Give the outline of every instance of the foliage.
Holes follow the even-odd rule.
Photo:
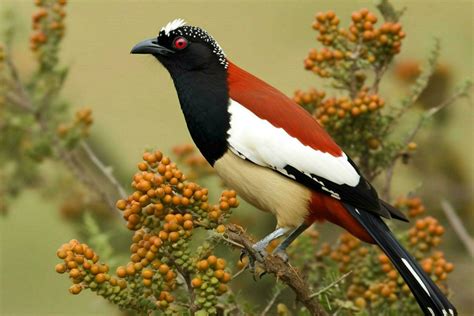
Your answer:
[[[133,193],[128,196],[111,171],[86,142],[93,121],[91,109],[82,108],[71,118],[72,103],[60,96],[69,69],[61,65],[59,57],[60,45],[65,33],[65,0],[35,0],[30,47],[38,64],[32,75],[23,83],[13,61],[11,42],[15,32],[14,26],[6,29],[5,44],[0,46],[0,211],[6,213],[9,200],[28,187],[39,187],[42,162],[49,161],[66,172],[75,184],[68,187],[62,209],[69,219],[84,218],[82,234],[90,245],[73,240],[61,246],[56,255],[64,261],[55,266],[58,273],[68,273],[73,284],[69,291],[75,295],[86,289],[93,291],[121,309],[146,314],[156,311],[168,314],[210,314],[223,313],[239,315],[258,312],[261,306],[251,306],[249,295],[241,295],[236,279],[248,265],[248,257],[236,263],[241,270],[232,276],[228,266],[229,248],[249,249],[253,241],[242,228],[230,222],[231,209],[239,205],[235,192],[226,189],[215,206],[208,201],[209,190],[191,181],[202,182],[214,177],[212,170],[190,145],[177,146],[174,151],[179,163],[188,167],[187,178],[170,159],[158,151],[147,151],[137,166],[139,171],[132,178]],[[410,67],[401,75],[410,77],[411,90],[397,105],[387,101],[379,92],[379,87],[395,56],[400,52],[405,35],[399,19],[403,12],[394,10],[388,1],[384,0],[377,5],[385,21],[381,23],[375,13],[362,9],[353,13],[348,28],[339,27],[340,18],[332,11],[317,14],[312,25],[323,48],[311,50],[304,61],[304,68],[330,82],[330,89],[297,90],[293,99],[312,114],[360,166],[362,172],[371,180],[384,173],[386,177],[382,190],[383,197],[390,201],[390,188],[395,165],[399,161],[407,162],[418,146],[412,141],[420,128],[435,114],[469,92],[471,82],[466,82],[442,102],[431,106],[403,138],[393,135],[403,117],[427,92],[430,80],[437,69],[440,43],[436,40],[424,68]],[[406,285],[382,253],[347,234],[341,234],[333,245],[321,240],[317,230],[311,227],[289,250],[291,265],[271,256],[257,260],[281,282],[274,290],[268,304],[261,309],[263,315],[276,311],[279,315],[325,313],[343,315],[418,314],[418,308]],[[408,232],[396,231],[397,236],[414,255],[445,293],[450,294],[446,279],[454,267],[439,249],[444,229],[435,218],[425,215],[425,208],[418,197],[408,196],[397,200],[395,205],[415,220]],[[97,216],[103,208],[114,211],[120,210],[128,229],[134,232],[130,244],[130,262],[117,266],[122,254]],[[291,304],[284,294],[293,291],[299,304]],[[219,245],[224,246],[225,255],[217,255]],[[88,208],[94,215],[80,216]],[[104,257],[101,263],[96,250]],[[269,246],[276,247],[277,240]]]

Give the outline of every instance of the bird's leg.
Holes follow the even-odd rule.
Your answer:
[[[263,257],[261,258],[252,258],[254,257],[248,255],[247,251],[243,250],[242,251],[240,256],[241,260],[244,256],[248,256],[249,262],[249,268],[254,271],[255,265],[255,259],[261,259],[266,256],[266,252],[265,250],[269,243],[275,239],[279,238],[285,234],[289,231],[289,228],[279,228],[269,234],[259,241],[252,246],[257,252],[260,257]]]
[[[253,248],[263,256],[267,255],[265,250],[270,242],[286,234],[289,230],[289,228],[284,227],[286,228],[279,228],[274,231],[266,236],[262,239],[253,245]]]
[[[312,225],[306,223],[302,223],[301,225],[296,228],[288,235],[273,252],[273,254],[278,256],[282,258],[285,262],[288,261],[288,256],[286,252],[286,248],[302,233],[309,227]]]

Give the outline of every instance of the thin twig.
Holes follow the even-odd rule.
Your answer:
[[[448,106],[452,104],[461,97],[465,95],[470,87],[472,85],[468,83],[462,88],[457,91],[447,99],[443,102],[427,111],[423,114],[422,114],[417,123],[409,134],[404,143],[406,145],[412,141],[418,132],[425,123],[432,117],[440,111]]]
[[[371,92],[376,94],[377,93],[378,93],[380,83],[383,77],[383,76],[388,68],[389,62],[389,60],[385,60],[385,62],[379,67],[377,67],[374,69],[375,77],[371,88]]]
[[[349,276],[352,272],[353,271],[350,271],[341,276],[330,284],[316,292],[310,295],[310,297],[315,297],[320,295],[325,292],[331,288],[335,286]]]
[[[33,110],[33,106],[23,83],[22,82],[20,77],[19,72],[16,67],[16,66],[11,58],[11,53],[7,50],[6,57],[6,63],[7,65],[13,80],[15,82],[16,88],[18,91],[20,99],[24,99],[24,106],[30,110]]]
[[[283,289],[279,287],[277,287],[275,291],[275,292],[270,300],[263,311],[261,312],[260,316],[265,316],[270,310],[274,304],[276,300],[281,293]]]
[[[233,279],[235,279],[236,278],[244,272],[248,266],[247,264],[245,267],[244,267],[233,275],[232,278]]]
[[[86,142],[82,141],[80,144],[81,148],[83,149],[87,156],[90,160],[101,172],[114,187],[117,191],[118,195],[122,198],[128,196],[125,190],[119,182],[113,175],[111,167],[106,166],[97,156],[94,152]]]
[[[455,232],[467,250],[470,256],[474,258],[474,239],[470,236],[462,222],[451,203],[446,200],[442,200],[441,203],[442,208],[452,227]]]
[[[447,99],[438,105],[434,107],[422,114],[415,125],[409,133],[405,140],[402,144],[405,149],[409,143],[413,141],[418,132],[420,131],[424,124],[436,114],[443,109],[451,105],[460,98],[466,95],[472,86],[472,82],[468,81],[461,88],[457,89],[457,91]],[[390,165],[386,168],[386,175],[382,192],[382,198],[389,202],[390,199],[390,194],[393,175],[394,169],[398,161],[403,155],[403,153],[399,152],[391,159]]]

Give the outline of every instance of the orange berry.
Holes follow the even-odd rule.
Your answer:
[[[59,273],[64,273],[67,269],[66,265],[64,264],[57,264],[55,267],[56,272]]]
[[[81,274],[79,270],[75,268],[73,269],[71,269],[69,273],[69,276],[74,279],[75,279],[81,276]]]
[[[454,264],[447,262],[444,266],[444,270],[448,273],[452,272],[454,269]]]
[[[73,285],[69,288],[69,292],[74,295],[76,295],[80,293],[82,289],[82,288],[79,284],[75,284]]]
[[[191,230],[193,228],[193,224],[192,220],[186,220],[185,222],[184,220],[183,227],[186,230]]]
[[[116,270],[116,275],[121,278],[123,278],[127,275],[127,271],[125,267],[121,266],[119,266]]]
[[[379,257],[378,257],[381,264],[388,264],[390,261],[388,257],[384,254],[380,254]]]
[[[104,274],[102,273],[100,273],[96,275],[94,279],[96,283],[101,284],[105,282],[106,280],[106,278]]]
[[[207,260],[202,260],[198,262],[197,265],[198,270],[203,271],[207,270],[209,268],[209,264]]]
[[[225,272],[223,276],[222,281],[224,283],[228,283],[232,278],[231,274],[226,272]]]
[[[217,232],[222,234],[223,233],[224,233],[226,229],[224,225],[218,225],[216,229]]]
[[[160,274],[164,275],[168,273],[170,270],[169,266],[165,264],[161,264],[159,267],[159,269],[158,269]]]
[[[392,268],[390,264],[383,264],[382,267],[382,271],[386,273],[387,273],[392,270]]]
[[[179,240],[180,236],[178,232],[174,231],[170,233],[169,236],[169,240],[173,242],[175,242]]]
[[[144,269],[142,272],[142,277],[146,279],[150,279],[152,278],[154,273],[153,272],[151,269]]]
[[[208,264],[212,266],[215,266],[217,262],[217,257],[213,255],[212,255],[208,257],[207,260]]]
[[[219,293],[222,294],[227,292],[228,291],[228,287],[224,284],[220,284],[218,288]]]
[[[192,278],[191,284],[193,288],[197,288],[201,286],[202,284],[202,280],[199,278],[194,278],[193,280]]]
[[[216,269],[225,269],[226,265],[226,261],[224,259],[220,258],[218,258],[215,265]]]

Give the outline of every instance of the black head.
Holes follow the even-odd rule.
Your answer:
[[[138,43],[131,51],[132,54],[151,54],[161,62],[168,70],[173,77],[187,71],[212,69],[216,67],[223,68],[227,68],[227,61],[224,52],[213,38],[205,31],[198,27],[185,25],[184,21],[180,19],[176,19],[162,28],[157,37]]]

